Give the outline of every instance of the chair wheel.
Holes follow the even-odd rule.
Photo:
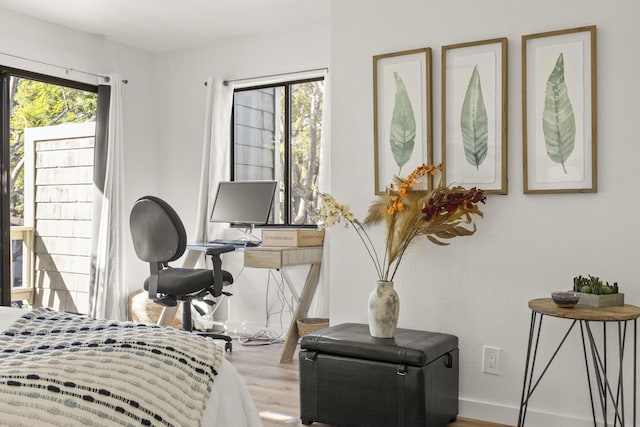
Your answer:
[[[232,343],[229,341],[228,340],[225,344],[225,351],[228,352],[232,352]]]

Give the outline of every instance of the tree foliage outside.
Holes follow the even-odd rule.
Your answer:
[[[290,216],[292,224],[308,224],[313,223],[313,215],[319,195],[318,178],[320,167],[320,152],[322,137],[323,97],[324,81],[313,81],[293,85],[291,89],[290,109],[291,121],[291,166]],[[281,156],[284,156],[284,141],[281,141],[280,147]],[[281,111],[285,111],[283,106]]]
[[[24,219],[24,134],[26,128],[45,127],[69,122],[80,123],[95,120],[97,103],[97,94],[95,93],[18,77],[12,77],[10,87],[10,164],[11,168],[10,195],[10,213],[12,225],[23,225]]]

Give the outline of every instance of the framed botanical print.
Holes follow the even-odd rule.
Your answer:
[[[523,108],[523,141],[524,193],[564,193],[597,191],[597,153],[596,54],[596,26],[583,27],[522,36]]]
[[[479,187],[488,193],[507,194],[507,38],[502,38],[442,46],[442,152],[443,178],[446,184],[454,184]]]
[[[432,163],[432,124],[431,47],[373,56],[374,133],[375,194],[384,194],[388,185],[393,182],[395,176],[404,178],[416,167],[424,163]]]

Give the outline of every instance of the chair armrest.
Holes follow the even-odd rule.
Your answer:
[[[232,245],[219,245],[221,246],[209,247],[207,248],[206,253],[207,256],[217,255],[228,252],[235,251],[235,247]]]
[[[213,281],[212,294],[214,297],[218,297],[222,295],[223,285],[224,287],[221,254],[223,253],[235,251],[235,247],[232,245],[221,245],[219,246],[211,247],[207,248],[206,252],[206,256],[210,256],[213,266],[212,275],[213,273]]]

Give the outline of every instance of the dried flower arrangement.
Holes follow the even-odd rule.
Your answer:
[[[363,243],[375,267],[379,280],[393,280],[405,252],[414,238],[423,235],[436,245],[448,245],[445,240],[460,236],[471,236],[477,231],[471,215],[484,216],[478,205],[486,202],[486,196],[483,190],[475,188],[467,189],[461,186],[446,186],[442,181],[432,190],[413,190],[416,182],[429,175],[434,175],[441,169],[440,165],[436,166],[423,164],[415,169],[405,180],[396,177],[396,182],[388,187],[386,194],[378,197],[370,206],[368,214],[364,222],[360,222],[345,204],[339,203],[332,195],[325,193],[321,194],[322,206],[315,214],[320,226],[329,227],[344,219],[347,224],[352,226]],[[365,227],[370,224],[377,224],[382,222],[386,224],[386,243],[384,252],[381,258]],[[472,228],[465,227],[464,224],[473,224]]]

